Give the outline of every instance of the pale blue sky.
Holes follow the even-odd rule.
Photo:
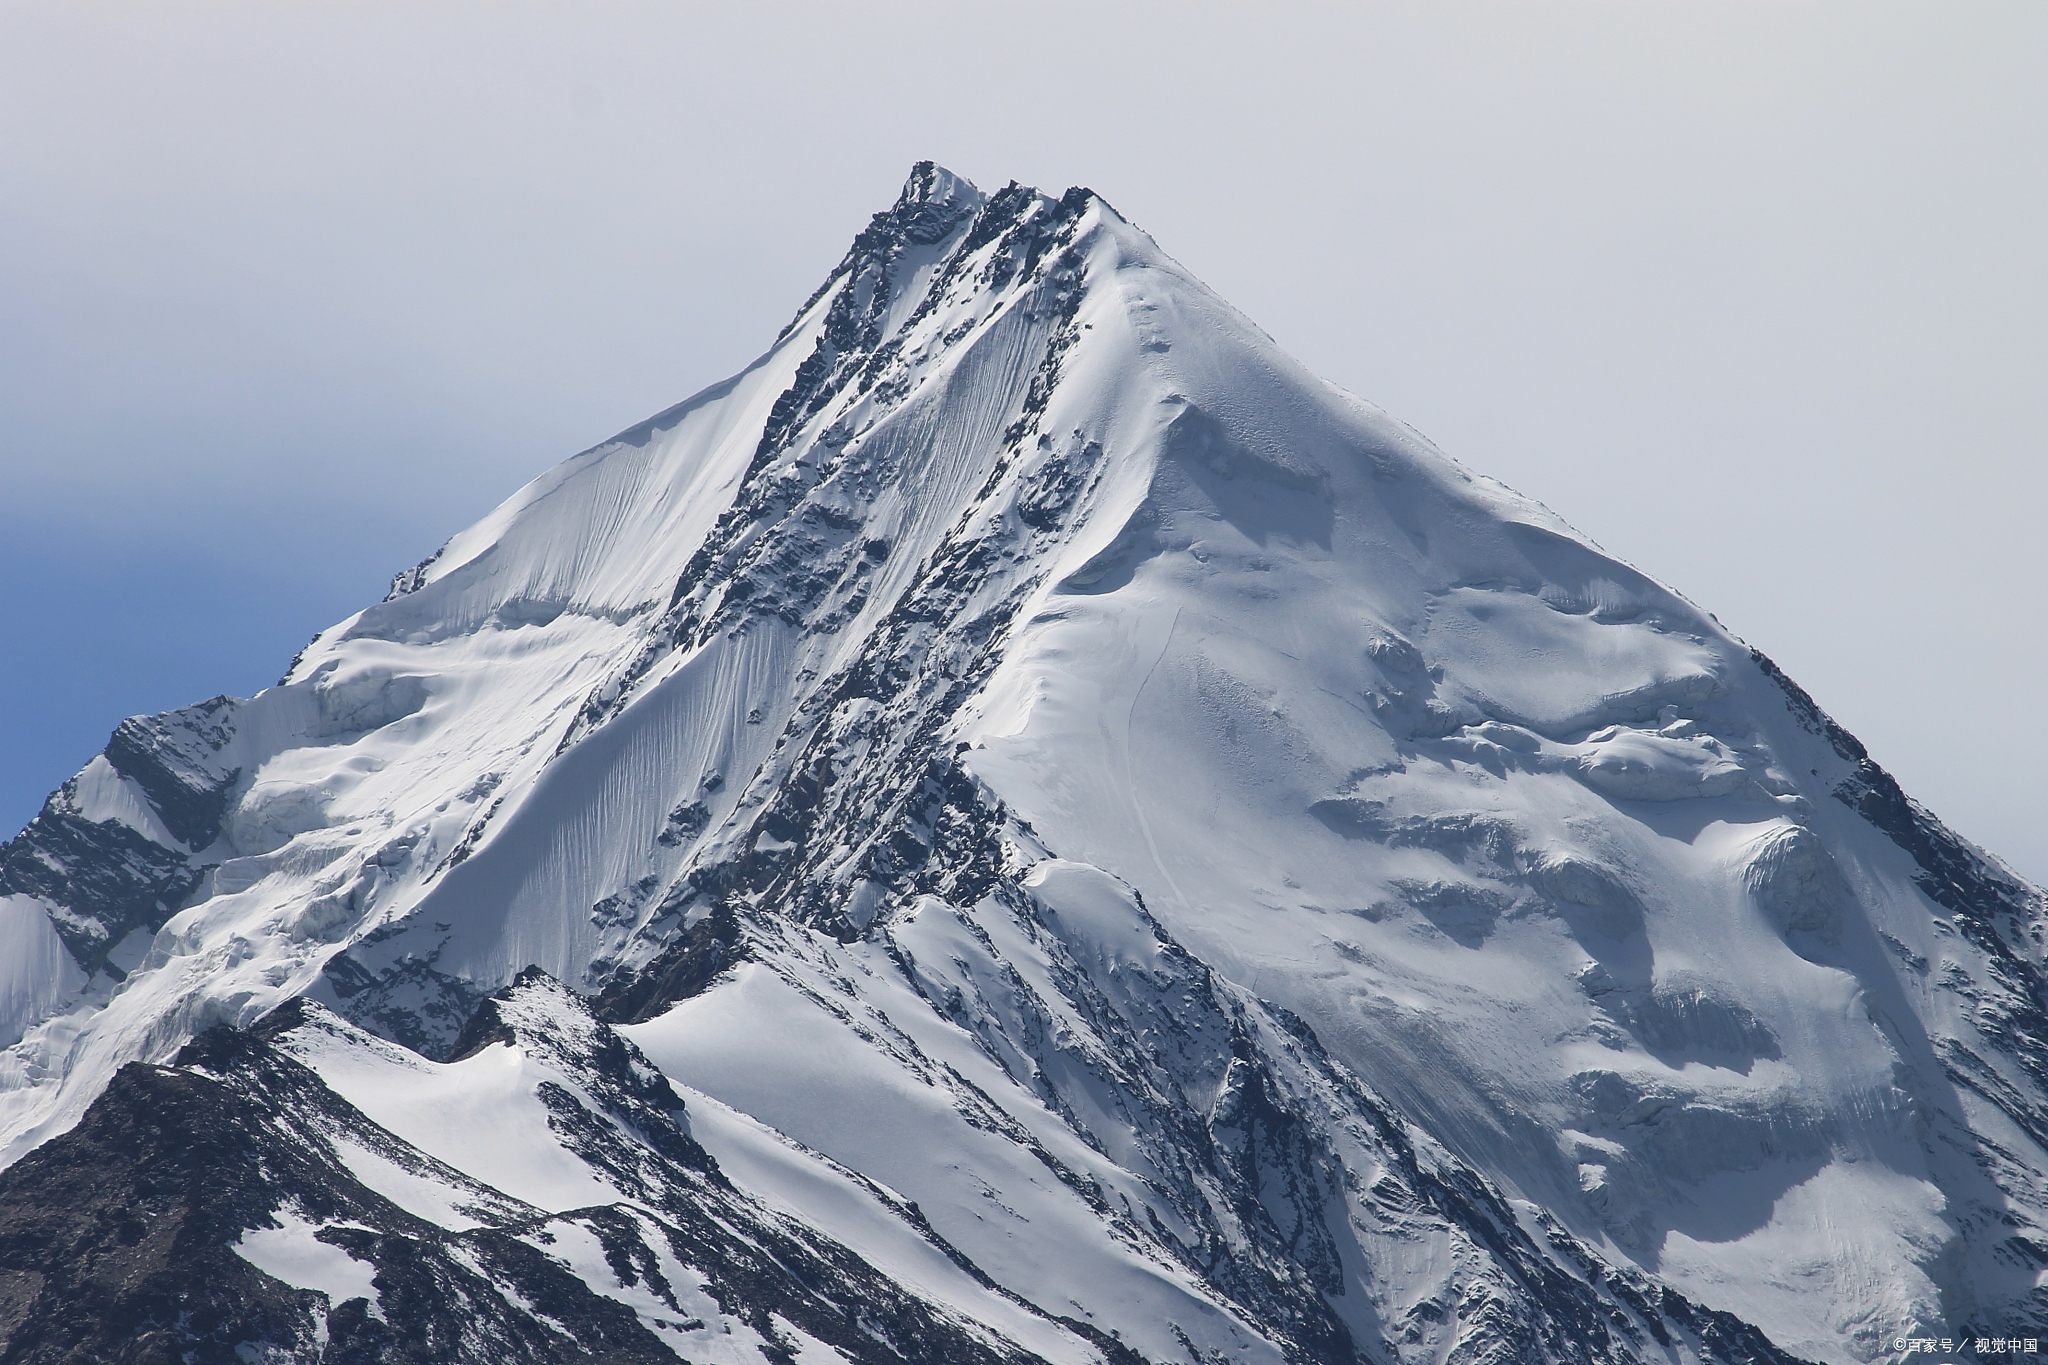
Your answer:
[[[982,181],[1093,185],[1303,359],[1689,595],[1777,659],[1937,813],[2044,880],[2043,445],[2036,397],[2048,360],[2042,145],[2048,130],[2048,9],[2036,4],[991,5],[11,4],[0,10],[0,824],[13,829],[130,714],[269,684],[301,643],[543,467],[736,369],[759,351],[921,156]]]

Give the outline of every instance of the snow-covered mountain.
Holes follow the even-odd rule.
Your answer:
[[[548,472],[305,649],[274,689],[128,722],[0,856],[1,1359],[132,1359],[1244,1362],[1867,1361],[1901,1337],[2048,1336],[2048,902],[1912,801],[1793,682],[1696,607],[1292,361],[1092,192],[981,191],[926,163],[766,353],[745,371]]]

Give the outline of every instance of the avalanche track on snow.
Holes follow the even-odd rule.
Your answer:
[[[1872,1361],[1898,1337],[2048,1334],[2048,1027],[2043,894],[1943,828],[1781,672],[1685,600],[1292,361],[1093,192],[981,191],[927,162],[753,366],[546,473],[305,649],[274,689],[130,721],[0,855],[0,1360],[440,1361],[1707,1362]]]

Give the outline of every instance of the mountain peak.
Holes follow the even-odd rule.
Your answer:
[[[1779,672],[1678,596],[1312,375],[1085,188],[1054,199],[1014,182],[990,194],[924,161],[765,354],[741,373],[537,478],[372,605],[318,637],[278,688],[125,729],[0,858],[0,945],[12,976],[0,1126],[16,1154],[72,1124],[124,1065],[304,995],[381,1038],[363,1099],[532,1072],[584,1099],[502,1111],[531,1138],[605,1109],[619,1142],[656,1142],[683,1120],[731,1179],[921,1275],[946,1302],[1031,1304],[1006,1330],[1063,1360],[1630,1361],[1647,1338],[1693,1360],[1870,1359],[1891,1331],[1962,1330],[1949,1307],[1982,1304],[1986,1329],[2044,1328],[2048,1098],[2042,898],[1952,838]]]
[[[897,202],[898,209],[912,205],[929,205],[945,207],[963,205],[971,209],[980,207],[988,197],[970,181],[931,160],[921,160],[915,164],[905,182]]]
[[[989,197],[970,182],[931,161],[920,161],[912,168],[895,203],[888,209],[875,215],[869,231],[863,237],[882,232],[922,246],[937,242],[986,204]]]

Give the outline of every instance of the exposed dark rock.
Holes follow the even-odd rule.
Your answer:
[[[720,901],[708,914],[676,936],[644,969],[621,976],[605,988],[593,1003],[597,1016],[611,1023],[632,1024],[656,1017],[675,1002],[698,994],[747,953],[745,939],[738,919],[730,904]]]
[[[168,847],[116,820],[87,820],[74,803],[77,778],[51,797],[33,822],[0,850],[0,894],[34,895],[51,908],[51,923],[75,960],[89,974],[106,966],[106,956],[130,931],[159,929],[199,883],[201,875],[187,852],[210,845],[218,836],[228,797],[240,774],[224,766],[218,754],[232,738],[239,701],[223,696],[178,711],[124,720],[113,733],[103,755],[116,773],[135,783],[167,832],[185,847]]]
[[[114,770],[133,781],[144,791],[168,832],[192,849],[204,848],[218,836],[229,793],[240,771],[223,767],[217,756],[232,737],[239,702],[224,695],[197,705],[157,716],[131,717],[117,726],[104,753]]]
[[[0,894],[34,895],[54,908],[50,921],[72,956],[88,973],[101,969],[109,951],[134,929],[159,929],[197,885],[201,876],[184,853],[167,849],[117,821],[94,823],[58,808],[54,799],[18,837],[0,848]]]
[[[555,1230],[574,1223],[598,1237],[619,1284],[639,1283],[675,1303],[649,1238],[701,1274],[724,1311],[765,1337],[765,1360],[795,1359],[779,1319],[865,1364],[1022,1365],[1030,1353],[993,1347],[898,1288],[843,1246],[777,1219],[730,1188],[706,1154],[675,1125],[683,1106],[649,1065],[543,974],[530,973],[493,1002],[475,1036],[501,1030],[576,1069],[570,1085],[543,1085],[542,1094],[569,1145],[644,1203],[546,1215],[486,1189],[378,1129],[271,1042],[322,1022],[306,1004],[287,1005],[244,1034],[219,1027],[192,1043],[171,1067],[126,1066],[74,1131],[47,1143],[0,1176],[0,1362],[240,1362],[251,1358],[313,1362],[658,1362],[686,1358],[690,1324],[678,1307],[670,1343],[548,1253]],[[324,1294],[279,1283],[233,1251],[245,1230],[276,1226],[280,1214],[318,1226],[317,1237],[372,1268],[378,1299],[330,1304]],[[447,1189],[483,1225],[455,1233],[418,1218],[356,1181],[337,1152],[349,1143]]]

